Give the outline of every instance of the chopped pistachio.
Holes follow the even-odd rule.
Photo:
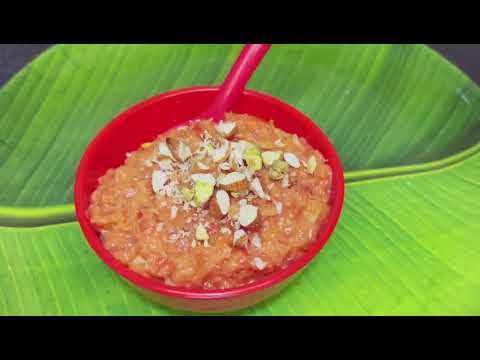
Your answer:
[[[270,168],[268,173],[269,177],[273,180],[279,180],[283,178],[286,173],[287,175],[288,169],[288,165],[285,161],[279,160],[275,160],[275,162],[274,160],[271,168]]]
[[[190,201],[193,200],[194,196],[194,190],[186,187],[182,187],[184,188],[181,188],[181,192],[183,196],[186,201]]]
[[[287,162],[280,160],[275,160],[272,165],[272,169],[280,173],[285,174],[288,172],[288,166]]]
[[[279,160],[281,155],[281,152],[277,151],[264,151],[266,152],[262,152],[261,156],[262,156],[263,163],[268,166],[271,166],[275,160]]]
[[[199,181],[195,183],[194,198],[195,203],[197,206],[201,206],[207,202],[209,200],[213,193],[214,189],[214,185],[205,182]]]
[[[196,239],[200,241],[207,241],[209,240],[209,236],[205,227],[201,224],[199,224],[196,229]]]
[[[146,149],[150,147],[153,143],[151,142],[148,142],[141,144],[141,147],[144,149]]]
[[[215,151],[215,148],[210,142],[206,147],[208,155],[211,156],[212,156],[214,151]]]
[[[243,156],[247,164],[247,168],[251,171],[254,172],[259,170],[262,169],[263,164],[262,163],[262,157],[260,152],[257,148],[252,146],[253,147],[248,147]]]
[[[316,157],[313,155],[308,159],[307,164],[307,171],[309,174],[313,174],[315,171],[317,164]]]
[[[272,168],[270,168],[268,173],[269,177],[273,180],[278,180],[282,179],[284,175],[281,173],[276,171]]]

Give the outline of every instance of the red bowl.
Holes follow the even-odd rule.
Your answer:
[[[344,179],[341,163],[333,146],[326,136],[308,117],[289,105],[268,95],[253,91],[245,91],[232,111],[238,113],[246,113],[268,120],[273,119],[275,126],[285,131],[305,138],[311,145],[322,153],[332,168],[333,176],[332,182],[331,211],[327,222],[319,233],[318,238],[302,256],[286,268],[271,275],[260,281],[241,287],[224,290],[194,290],[168,286],[161,281],[146,278],[132,271],[113,257],[103,246],[87,215],[91,194],[97,186],[98,180],[108,169],[118,167],[124,163],[126,153],[137,150],[142,143],[154,140],[158,135],[193,118],[206,109],[213,100],[218,91],[218,87],[196,87],[174,91],[162,94],[141,102],[118,116],[103,129],[90,144],[81,160],[75,180],[74,195],[77,218],[88,242],[97,255],[112,269],[150,298],[161,304],[178,309],[200,312],[221,312],[235,310],[250,306],[275,294],[290,282],[306,264],[310,262],[324,246],[334,229],[340,216],[344,198]]]

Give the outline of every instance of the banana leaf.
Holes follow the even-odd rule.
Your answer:
[[[480,315],[480,176],[480,88],[459,70],[426,46],[418,45],[275,45],[249,84],[250,88],[269,93],[290,103],[311,117],[329,136],[338,150],[346,171],[347,186],[345,208],[337,229],[325,248],[292,285],[272,299],[235,314],[262,315]],[[220,84],[239,51],[239,46],[213,45],[57,45],[46,51],[11,79],[0,91],[0,300],[0,315],[36,315],[45,314],[92,315],[184,314],[149,303],[105,266],[88,247],[75,220],[72,203],[72,185],[77,164],[86,146],[98,130],[117,114],[140,100],[167,90],[195,85]]]

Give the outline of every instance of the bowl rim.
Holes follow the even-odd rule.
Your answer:
[[[328,241],[336,226],[342,212],[344,201],[344,171],[338,155],[333,145],[323,131],[308,117],[300,111],[282,100],[261,92],[252,90],[244,90],[243,95],[256,97],[282,108],[282,111],[290,112],[294,118],[301,118],[303,122],[310,122],[318,129],[316,134],[329,149],[332,155],[329,159],[329,163],[332,169],[332,189],[335,193],[334,199],[327,222],[323,226],[316,239],[309,247],[304,254],[283,269],[276,271],[262,279],[236,288],[209,290],[184,288],[166,285],[160,280],[147,278],[133,271],[116,259],[110,253],[104,246],[94,230],[86,214],[87,209],[80,205],[79,200],[82,194],[84,180],[86,176],[89,163],[104,135],[131,115],[155,102],[168,98],[191,93],[202,92],[218,91],[219,86],[195,86],[173,90],[155,95],[139,102],[114,117],[93,139],[87,147],[80,161],[75,178],[74,191],[74,200],[76,215],[84,236],[95,253],[107,266],[126,280],[143,289],[165,296],[190,300],[223,300],[252,294],[270,288],[283,282],[304,268],[322,249]]]

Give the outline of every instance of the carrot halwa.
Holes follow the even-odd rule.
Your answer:
[[[89,217],[99,233],[105,247],[114,257],[134,271],[144,276],[163,280],[167,285],[206,289],[224,289],[245,285],[283,268],[303,254],[306,248],[316,239],[317,233],[326,220],[330,210],[331,169],[320,152],[315,150],[303,139],[275,128],[274,124],[252,116],[229,113],[219,125],[207,120],[197,120],[162,134],[153,142],[144,144],[136,151],[128,154],[124,165],[110,170],[100,178],[98,187],[91,196]]]

